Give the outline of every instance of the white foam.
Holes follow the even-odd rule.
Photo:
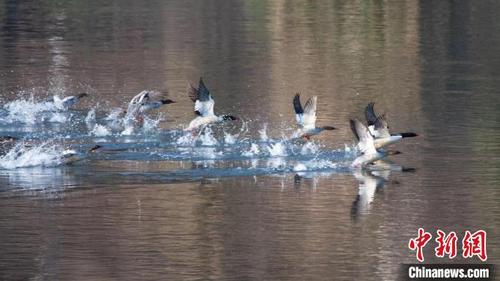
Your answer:
[[[141,121],[138,117],[137,120],[132,114],[127,114],[121,118],[121,116],[124,112],[120,109],[115,109],[104,119],[108,121],[108,125],[112,128],[114,128],[117,130],[122,130],[121,135],[132,135],[141,131],[146,133],[155,132],[160,122],[164,120],[163,116],[161,114],[155,118],[151,118],[145,115],[143,116]]]
[[[102,137],[106,136],[111,135],[111,131],[109,129],[104,126],[99,124],[95,124],[93,129],[90,133],[90,135],[96,136],[98,137]]]
[[[5,169],[12,169],[25,167],[46,166],[44,167],[57,166],[66,163],[64,159],[68,156],[70,156],[70,152],[75,154],[77,152],[65,150],[58,146],[47,143],[43,143],[33,147],[29,147],[23,142],[13,147],[7,154],[0,158],[0,168]]]
[[[123,119],[120,116],[124,113],[123,109],[119,108],[115,108],[111,110],[111,111],[104,119],[108,121],[115,121]]]
[[[296,164],[293,168],[293,171],[297,172],[302,171],[307,171],[308,169],[306,165],[302,163],[300,163]]]
[[[29,124],[33,124],[44,121],[44,117],[42,113],[47,112],[54,111],[57,109],[52,102],[36,102],[33,96],[28,99],[19,99],[8,103],[3,106],[7,113],[5,120],[10,123],[13,122],[19,122]]]
[[[88,128],[92,128],[93,126],[96,122],[96,109],[94,106],[92,109],[88,111],[87,116],[86,114],[85,122]]]
[[[259,155],[260,151],[258,144],[252,143],[250,148],[249,149],[249,150],[242,152],[242,156],[247,157],[251,157]]]
[[[122,134],[120,135],[129,136],[134,134],[134,126],[126,126],[124,130],[120,133]]]
[[[212,131],[210,127],[206,127],[203,131],[199,136],[199,140],[203,146],[215,146],[219,144],[219,143],[215,137],[213,135]]]
[[[264,142],[267,142],[269,138],[268,139],[267,130],[267,123],[264,123],[262,128],[258,131],[259,133],[260,140]]]
[[[181,146],[190,146],[194,144],[196,140],[195,136],[193,136],[191,132],[187,132],[177,139],[176,143]]]
[[[318,153],[319,149],[318,145],[317,145],[313,142],[308,142],[302,146],[301,149],[300,154],[305,155],[313,155]]]
[[[227,144],[231,145],[236,143],[238,135],[232,135],[229,133],[224,132],[224,143]]]
[[[268,168],[277,169],[281,169],[285,168],[286,164],[285,159],[282,157],[275,157],[267,159],[266,163]]]
[[[163,115],[159,114],[157,118],[151,118],[147,116],[144,116],[144,121],[142,126],[143,130],[143,131],[147,132],[156,131],[157,128],[160,123],[160,122],[164,120]]]
[[[211,147],[200,147],[193,151],[195,155],[195,156],[200,157],[206,159],[216,159],[222,157],[223,154],[222,151],[217,151],[215,148]],[[214,162],[210,164],[214,164],[216,162]]]
[[[278,156],[283,157],[288,155],[286,148],[286,146],[282,143],[284,142],[276,142],[278,143],[271,144],[267,146],[266,147],[269,154],[269,155],[274,157]]]
[[[59,112],[53,112],[49,120],[49,122],[56,123],[64,123],[68,121],[69,120],[69,116],[67,114]]]
[[[312,171],[326,169],[333,169],[338,167],[338,164],[330,161],[328,160],[320,160],[314,159],[316,160],[312,160],[303,162],[296,163],[293,168],[293,171],[297,172]]]

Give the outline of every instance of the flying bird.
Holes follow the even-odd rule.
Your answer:
[[[350,123],[351,129],[353,133],[358,141],[357,145],[362,154],[355,159],[351,165],[352,167],[357,168],[362,168],[376,161],[384,158],[390,155],[400,154],[400,151],[385,151],[381,149],[377,149],[375,146],[374,139],[372,135],[369,130],[363,123],[356,119],[352,120],[351,118]]]
[[[167,98],[165,93],[157,91],[148,90],[144,90],[132,98],[125,113],[125,120],[134,120],[140,123],[142,123],[144,119],[144,114],[149,111],[160,108],[164,105],[174,103],[176,102]]]
[[[302,138],[309,140],[311,136],[317,135],[326,130],[334,130],[335,128],[331,126],[316,127],[316,120],[317,96],[314,96],[308,99],[303,108],[300,99],[300,95],[298,92],[293,99],[293,104],[296,116],[296,120],[299,126],[298,135],[301,139]]]
[[[56,108],[60,110],[66,110],[74,106],[83,98],[88,96],[88,94],[86,93],[79,93],[81,94],[69,96],[62,98],[57,95],[55,95],[47,101],[53,103]]]
[[[419,136],[415,133],[411,132],[392,134],[389,132],[389,128],[385,114],[383,115],[377,116],[374,110],[374,103],[372,102],[366,106],[365,111],[365,116],[367,121],[368,129],[370,133],[374,138],[374,144],[376,148],[380,148],[397,142],[404,138],[414,137]]]
[[[222,115],[218,116],[214,114],[214,106],[215,102],[209,91],[203,81],[200,77],[198,88],[196,88],[189,83],[188,94],[189,98],[195,103],[194,112],[197,116],[196,118],[191,121],[189,125],[184,131],[192,131],[206,125],[227,121],[237,120],[238,118],[231,115]]]

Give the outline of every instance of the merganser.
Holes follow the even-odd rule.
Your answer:
[[[176,102],[165,97],[165,93],[159,92],[158,91],[144,90],[132,98],[125,113],[125,120],[135,120],[142,124],[144,113],[154,109],[157,109],[164,105],[174,103]]]
[[[189,84],[188,95],[193,102],[195,102],[194,111],[197,117],[191,121],[189,125],[184,131],[192,131],[197,129],[203,126],[224,121],[228,121],[237,120],[238,118],[231,115],[224,115],[218,116],[214,114],[214,105],[215,103],[209,91],[205,85],[201,77],[200,77],[198,89]]]
[[[75,96],[69,96],[62,98],[57,95],[54,96],[47,101],[53,103],[56,108],[60,110],[66,110],[72,107],[78,103],[81,98],[86,97],[89,95],[86,93],[81,93]]]
[[[80,161],[86,158],[86,154],[94,153],[99,151],[98,150],[102,147],[99,145],[95,145],[89,149],[85,152],[80,152],[73,149],[67,149],[63,151],[59,157],[61,164],[67,165],[76,162]]]
[[[397,142],[404,138],[413,137],[419,136],[415,133],[411,132],[392,134],[389,132],[389,128],[385,114],[378,116],[375,113],[374,108],[374,103],[372,102],[366,106],[365,111],[365,115],[367,122],[369,131],[374,138],[374,143],[376,148],[380,148]]]
[[[389,155],[395,155],[401,153],[398,151],[385,151],[381,149],[376,149],[373,136],[370,133],[367,127],[357,119],[350,120],[351,129],[358,141],[357,145],[359,149],[362,153],[362,155],[358,156],[351,165],[351,167],[358,168],[363,168],[367,165],[376,161],[384,158]]]
[[[300,95],[298,92],[293,99],[293,104],[296,115],[296,120],[300,128],[297,133],[299,137],[309,140],[311,136],[316,135],[320,133],[325,130],[334,130],[335,128],[331,126],[316,127],[316,116],[317,100],[317,96],[314,96],[308,99],[304,107],[302,107],[300,100]]]

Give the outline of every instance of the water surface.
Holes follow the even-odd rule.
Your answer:
[[[420,226],[434,234],[437,228],[447,231],[487,230],[490,263],[498,263],[498,244],[500,142],[499,93],[500,46],[499,3],[492,1],[331,1],[318,3],[307,1],[107,1],[6,1],[0,3],[0,125],[0,134],[24,138],[36,148],[22,163],[2,158],[0,178],[0,279],[5,280],[333,280],[394,280],[402,263],[414,263],[415,255],[406,246]],[[415,168],[416,172],[353,173],[348,166],[353,157],[353,137],[348,125],[349,118],[363,118],[363,107],[373,100],[378,111],[387,113],[392,131],[413,131],[422,135],[394,146],[404,154],[390,159],[400,166]],[[238,115],[241,120],[214,129],[194,144],[181,131],[193,117],[192,104],[186,94],[187,82],[195,83],[202,75],[216,101],[216,112]],[[167,90],[176,103],[150,115],[149,127],[129,134],[111,128],[107,118],[114,109],[124,108],[131,98],[144,89]],[[308,145],[284,140],[295,127],[291,99],[297,91],[304,97],[318,95],[318,124],[338,127],[335,131],[324,133]],[[91,96],[72,110],[61,112],[46,111],[42,102],[52,95],[65,95],[87,91]],[[83,160],[71,165],[54,165],[53,154],[70,148],[81,152]],[[83,153],[97,142],[110,150],[100,153]],[[433,257],[432,245],[424,250],[428,262],[449,262]],[[87,122],[90,110],[95,112],[95,122]],[[453,262],[479,262],[457,258]]]

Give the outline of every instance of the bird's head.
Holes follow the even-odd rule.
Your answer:
[[[387,153],[387,155],[396,155],[401,154],[403,153],[397,150],[388,150]]]
[[[164,104],[169,104],[176,103],[176,102],[170,99],[165,99],[161,100],[161,103]]]
[[[238,120],[238,117],[237,117],[230,115],[223,115],[222,118],[222,120],[227,121],[231,121]]]
[[[86,97],[89,95],[86,93],[81,93],[77,95],[77,98],[81,98]]]

